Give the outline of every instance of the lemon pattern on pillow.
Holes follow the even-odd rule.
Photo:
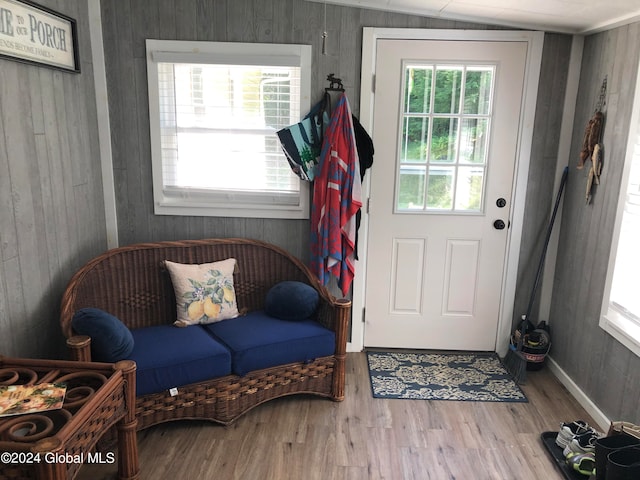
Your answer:
[[[238,312],[233,281],[233,273],[236,263],[235,259],[228,259],[223,261],[198,265],[186,265],[165,261],[166,266],[170,273],[177,302],[177,318],[173,325],[182,327],[195,324],[211,323],[226,319],[238,317]]]
[[[192,292],[186,292],[183,296],[187,310],[187,314],[191,321],[199,323],[207,323],[201,321],[203,316],[215,321],[219,316],[224,306],[225,309],[232,308],[235,303],[235,295],[232,283],[223,274],[220,270],[209,270],[208,274],[212,277],[204,283],[194,279],[189,279],[193,287]]]

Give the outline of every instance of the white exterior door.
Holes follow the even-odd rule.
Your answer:
[[[527,42],[377,39],[376,74],[372,135],[376,150],[371,176],[366,278],[364,346],[466,350],[494,350],[500,311],[515,165],[517,154],[527,54]]]

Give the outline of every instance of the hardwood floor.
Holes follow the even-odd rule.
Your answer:
[[[141,479],[202,479],[333,480],[408,479],[511,480],[564,479],[540,442],[540,432],[558,429],[561,422],[582,419],[596,425],[578,403],[547,369],[528,373],[526,384],[521,387],[529,399],[529,403],[502,403],[373,399],[371,393],[365,353],[349,353],[345,402],[336,403],[321,398],[295,396],[277,400],[259,406],[228,427],[197,421],[176,422],[153,427],[138,434],[141,472]],[[83,480],[116,479],[116,465],[98,466],[84,466],[77,477]]]

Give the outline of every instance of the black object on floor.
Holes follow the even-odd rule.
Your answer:
[[[572,469],[566,464],[565,458],[562,452],[563,449],[556,444],[555,441],[558,432],[550,431],[541,433],[541,439],[544,446],[555,462],[556,465],[563,475],[566,480],[587,480],[591,477],[583,475]]]
[[[527,359],[523,352],[523,347],[525,340],[525,335],[536,328],[530,318],[538,287],[540,283],[545,262],[546,254],[559,205],[568,175],[568,166],[566,166],[563,171],[552,214],[547,230],[540,260],[538,266],[526,313],[522,317],[522,321],[518,329],[513,335],[511,343],[504,360],[505,366],[516,382],[520,384],[526,382],[526,375]],[[512,341],[515,337],[515,343]]]

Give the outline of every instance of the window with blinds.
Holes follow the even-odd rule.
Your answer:
[[[611,294],[611,300],[612,306],[629,315],[640,325],[640,299],[637,288],[637,276],[640,265],[638,261],[638,245],[640,245],[640,127],[635,135],[636,139],[634,151],[632,156],[628,182],[625,195],[622,214]]]
[[[308,186],[292,173],[276,136],[277,131],[300,120],[309,107],[310,46],[290,45],[163,41],[147,40],[147,52],[155,210],[156,214],[172,214],[275,218],[308,218]]]
[[[630,131],[618,205],[605,291],[600,326],[640,357],[640,298],[637,287],[637,278],[640,267],[640,257],[637,252],[640,244],[640,72],[639,70]]]

